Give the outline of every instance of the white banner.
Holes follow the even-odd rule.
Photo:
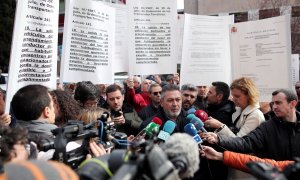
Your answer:
[[[108,84],[113,83],[112,57],[114,52],[115,28],[115,10],[112,8],[100,2],[89,0],[81,1],[83,0],[66,0],[65,20],[63,46],[63,52],[61,70],[61,82],[71,82],[90,81],[96,84],[101,84],[99,83]]]
[[[57,66],[57,45],[58,21],[59,1],[55,0],[19,0],[17,3],[12,44],[10,60],[9,75],[6,104],[10,104],[11,99],[17,90],[29,84],[40,84],[48,87],[54,89],[56,88]],[[6,106],[6,112],[9,112],[9,106]]]
[[[115,29],[115,51],[113,57],[113,72],[128,72],[129,70],[128,48],[128,34],[127,13],[127,9],[126,5],[120,4],[110,4],[110,6],[114,8],[116,13],[116,17],[115,22],[116,20]]]
[[[128,44],[129,48],[129,56],[130,74],[140,75],[157,74],[172,74],[176,72],[177,53],[176,55],[177,47],[176,45],[177,41],[176,37],[177,25],[177,2],[173,0],[128,0],[127,3],[128,10],[129,40]]]
[[[178,14],[177,27],[177,55],[178,59],[177,57],[177,64],[181,64],[182,58],[182,54],[183,42],[184,26],[184,18],[185,18],[184,14]]]
[[[254,80],[260,91],[261,96],[260,101],[263,102],[267,102],[271,101],[271,93],[278,88],[292,88],[291,79],[291,42],[290,19],[290,15],[281,16],[257,21],[238,23],[231,26],[231,43],[233,70],[233,78],[248,77],[252,78]]]
[[[195,85],[211,85],[211,82],[216,81],[222,81],[227,83],[231,82],[231,65],[230,52],[229,29],[229,24],[233,24],[233,16],[225,16],[217,17],[211,16],[195,15],[185,14],[185,20],[183,42],[183,47],[181,69],[181,78],[180,83],[182,84],[191,83]]]
[[[295,85],[298,80],[299,82],[299,54],[292,54],[292,62],[291,64],[292,68],[291,66],[292,77],[291,75],[292,79],[292,83],[293,87]]]

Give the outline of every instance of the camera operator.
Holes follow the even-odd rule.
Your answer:
[[[11,102],[11,107],[13,112],[17,119],[17,125],[24,127],[28,130],[29,134],[29,140],[34,142],[38,144],[41,139],[48,138],[53,138],[51,130],[58,128],[55,124],[55,116],[53,99],[49,93],[48,88],[44,86],[40,85],[28,85],[18,90],[14,96]]]

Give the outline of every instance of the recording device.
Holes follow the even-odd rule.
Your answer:
[[[204,127],[204,123],[197,117],[195,117],[191,119],[190,122],[191,123],[197,128],[195,129],[202,131],[203,133],[207,133],[206,129]]]
[[[163,144],[160,147],[151,140],[144,140],[137,141],[131,144],[129,150],[115,150],[110,154],[85,161],[81,167],[77,171],[80,178],[83,179],[95,180],[100,179],[110,179],[114,180],[125,179],[131,180],[132,179],[153,179],[157,180],[164,179],[176,179],[192,177],[199,167],[199,153],[197,145],[189,135],[182,133],[175,133]],[[146,151],[143,153],[138,151],[142,146]]]
[[[193,107],[191,108],[187,111],[187,114],[194,114],[196,111],[197,110]]]
[[[208,118],[208,114],[203,110],[199,110],[201,109],[197,110],[194,112],[195,116],[199,118],[202,122],[205,122]]]
[[[250,162],[246,164],[247,167],[250,173],[254,176],[259,179],[266,180],[298,180],[300,176],[300,158],[295,158],[295,163],[289,165],[285,167],[286,168],[282,171],[280,171],[275,167],[269,164],[261,162]]]
[[[168,120],[164,125],[163,129],[159,132],[158,137],[157,135],[158,141],[160,141],[165,142],[171,135],[173,132],[176,126],[176,125],[172,120]]]
[[[38,146],[39,150],[46,151],[50,149],[55,149],[55,151],[52,159],[57,161],[62,162],[70,166],[75,170],[81,162],[86,159],[86,155],[90,153],[89,146],[89,142],[91,138],[99,137],[99,142],[103,144],[105,148],[120,148],[127,149],[127,136],[125,133],[117,132],[116,131],[112,123],[106,121],[110,115],[107,113],[103,113],[102,116],[97,119],[98,120],[88,125],[84,125],[81,121],[72,120],[62,127],[53,130],[52,132],[55,137],[54,139],[45,139],[41,141]],[[81,140],[82,142],[81,146],[77,148],[67,152],[66,147],[68,143],[76,140]],[[97,128],[93,127],[98,124]]]
[[[162,120],[160,118],[156,117],[154,117],[150,123],[141,131],[137,134],[133,140],[134,141],[142,139],[147,139],[151,138],[159,132],[160,127],[162,124]]]
[[[111,116],[114,117],[119,117],[123,114],[121,110],[116,110],[118,111],[112,110],[111,111]]]
[[[188,123],[184,128],[184,131],[191,136],[192,136],[195,141],[198,145],[201,150],[202,148],[201,143],[203,142],[201,138],[198,134],[198,132],[196,128],[192,123]]]

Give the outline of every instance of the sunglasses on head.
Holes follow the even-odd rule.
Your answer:
[[[161,94],[161,91],[157,92],[152,92],[153,95],[156,95]]]

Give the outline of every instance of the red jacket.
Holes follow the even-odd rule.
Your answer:
[[[136,112],[139,112],[140,110],[148,105],[145,101],[142,95],[140,94],[136,94],[134,89],[133,88],[131,89],[132,88],[127,88],[127,100],[129,104],[133,106]]]
[[[282,161],[277,161],[270,159],[264,159],[254,156],[251,155],[238,153],[229,151],[225,151],[223,155],[223,163],[228,166],[245,172],[248,172],[248,170],[246,166],[247,163],[251,161],[257,161],[267,163],[280,169],[281,170],[282,170],[288,165],[292,163],[294,163],[294,161],[288,161],[290,160]]]

